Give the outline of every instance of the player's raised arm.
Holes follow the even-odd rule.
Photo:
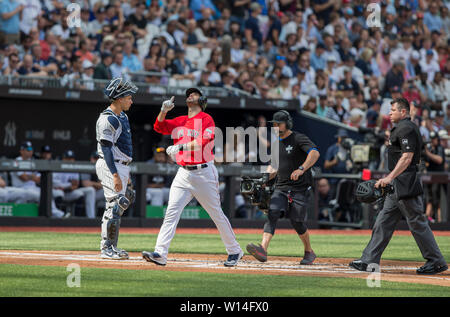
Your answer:
[[[161,110],[157,117],[156,122],[155,120],[154,127],[155,131],[162,134],[169,135],[172,133],[173,129],[177,127],[177,123],[175,119],[166,119],[166,116],[169,111],[172,110],[175,105],[174,102],[174,96],[172,96],[170,100],[165,100],[162,104]]]

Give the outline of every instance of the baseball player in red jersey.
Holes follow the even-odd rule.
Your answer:
[[[174,97],[163,102],[161,110],[154,124],[155,131],[167,135],[171,135],[175,145],[168,147],[166,151],[180,167],[177,172],[170,189],[169,200],[163,223],[158,236],[154,252],[142,251],[143,258],[159,265],[166,265],[168,250],[182,212],[186,205],[195,197],[202,206],[208,213],[218,229],[229,256],[223,265],[235,267],[244,254],[235,236],[229,221],[221,208],[219,189],[218,172],[213,162],[215,157],[212,152],[214,145],[214,130],[215,126],[213,118],[208,114],[204,112],[207,101],[198,88],[189,88],[186,92],[186,101],[188,108],[188,114],[171,119],[165,119],[166,115],[174,106]]]

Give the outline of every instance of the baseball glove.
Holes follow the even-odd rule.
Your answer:
[[[136,197],[136,193],[131,182],[127,186],[125,193],[125,197],[130,201],[130,205],[134,203]]]
[[[356,198],[361,202],[370,204],[375,203],[385,198],[387,194],[395,192],[392,185],[387,185],[386,187],[382,187],[376,188],[375,186],[376,180],[370,180],[359,183],[356,189],[355,194]]]

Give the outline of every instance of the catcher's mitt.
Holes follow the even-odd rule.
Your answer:
[[[369,204],[377,202],[385,198],[386,195],[394,192],[393,185],[388,185],[385,187],[381,187],[377,188],[374,186],[376,182],[375,180],[370,180],[359,183],[356,189],[355,194],[356,198],[361,202],[365,203],[369,203]]]

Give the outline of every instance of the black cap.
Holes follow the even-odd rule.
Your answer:
[[[42,146],[41,152],[44,153],[51,153],[52,151],[50,146],[49,145],[46,145]]]
[[[201,96],[203,96],[202,92],[197,88],[192,87],[192,88],[187,89],[186,92],[186,97],[189,97],[190,94],[194,92],[198,93]]]
[[[30,141],[26,141],[22,143],[20,147],[20,149],[25,149],[29,151],[33,150],[33,147],[31,142]]]
[[[285,123],[292,119],[287,111],[277,111],[273,116],[272,120],[268,121],[270,123]]]
[[[75,155],[73,151],[71,150],[67,150],[65,153],[64,151],[63,158],[75,158]]]

